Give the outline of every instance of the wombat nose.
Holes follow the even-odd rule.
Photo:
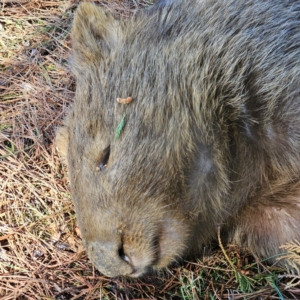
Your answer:
[[[88,245],[88,254],[90,259],[95,266],[100,272],[109,277],[115,277],[121,275],[129,275],[133,273],[135,268],[130,264],[130,260],[128,256],[124,252],[123,248],[117,244],[108,242],[102,243],[96,241],[92,242]]]
[[[128,263],[130,263],[130,259],[129,258],[124,252],[124,248],[122,247],[120,247],[118,251],[118,253],[121,259]]]

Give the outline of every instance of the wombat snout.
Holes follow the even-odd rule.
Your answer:
[[[152,267],[160,268],[165,267],[169,264],[170,260],[177,256],[184,251],[185,247],[182,241],[186,240],[186,231],[188,230],[185,225],[181,225],[179,220],[174,218],[169,221],[167,216],[166,221],[162,225],[156,224],[152,220],[148,218],[148,227],[144,221],[141,226],[134,221],[130,227],[119,225],[117,230],[108,229],[112,226],[107,226],[108,228],[98,230],[92,238],[88,235],[84,242],[89,257],[92,262],[99,271],[110,277],[115,277],[121,275],[125,275],[133,277],[137,277],[147,272]],[[130,220],[125,223],[130,225]],[[95,235],[99,237],[96,241]],[[170,226],[172,227],[165,227],[165,225]],[[138,219],[134,216],[134,220]]]
[[[90,243],[87,249],[89,257],[92,262],[99,271],[106,274],[106,276],[111,277],[115,277],[121,275],[129,275],[134,277],[134,273],[138,272],[138,268],[132,265],[130,260],[128,256],[124,254],[123,245],[113,244],[111,242],[103,243],[100,241],[98,242],[94,242]]]

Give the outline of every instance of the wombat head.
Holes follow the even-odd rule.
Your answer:
[[[71,186],[71,190],[82,235],[89,257],[99,271],[108,276],[128,275],[136,277],[144,273],[150,267],[165,267],[184,253],[190,242],[191,233],[196,216],[193,214],[195,203],[187,200],[186,183],[185,179],[190,170],[190,159],[195,150],[192,141],[193,130],[187,135],[192,120],[187,107],[180,107],[181,103],[175,89],[169,90],[168,76],[161,72],[168,72],[168,62],[160,51],[159,41],[155,47],[147,43],[153,41],[151,37],[141,42],[139,36],[143,33],[138,30],[136,24],[129,21],[125,24],[116,20],[96,6],[89,3],[82,3],[75,16],[72,34],[73,47],[72,66],[77,82],[76,96],[73,107],[65,121],[65,125],[57,133],[57,145],[67,162]],[[116,100],[120,98],[132,97],[133,101],[123,105]],[[148,53],[148,47],[153,47],[153,53]],[[155,59],[158,54],[162,56],[159,62]],[[165,68],[160,65],[165,61]]]
[[[262,5],[260,1],[202,1],[162,0],[149,10],[125,22],[119,21],[90,3],[82,3],[77,10],[72,31],[73,52],[71,65],[77,81],[76,97],[72,108],[57,136],[57,145],[68,166],[72,194],[83,239],[90,258],[97,268],[107,276],[127,275],[136,277],[142,274],[150,267],[164,267],[183,255],[198,253],[200,247],[215,237],[220,223],[226,241],[234,241],[253,250],[259,257],[266,258],[279,253],[278,246],[297,237],[298,203],[289,199],[298,199],[299,149],[298,84],[294,79],[299,72],[299,46],[291,36],[297,35],[299,7],[271,0]],[[298,196],[286,197],[289,190]]]

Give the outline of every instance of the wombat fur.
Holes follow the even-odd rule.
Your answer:
[[[297,271],[299,267],[287,259],[277,260],[281,245],[300,238],[300,1],[278,0],[165,0],[127,20],[118,20],[92,3],[82,3],[76,12],[72,32],[73,51],[71,65],[77,81],[76,97],[72,107],[57,135],[57,145],[67,162],[72,194],[82,235],[89,257],[99,271],[108,276],[128,275],[134,277],[142,275],[151,267],[162,268],[183,257],[199,254],[204,245],[216,238],[219,227],[224,241],[248,248],[259,257]],[[118,102],[117,98],[133,98],[128,104]]]

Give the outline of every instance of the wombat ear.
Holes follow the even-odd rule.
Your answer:
[[[79,6],[75,14],[73,24],[71,35],[73,52],[73,65],[77,68],[85,67],[88,64],[94,63],[98,60],[105,59],[105,56],[109,55],[111,49],[115,47],[118,42],[121,31],[120,22],[116,20],[113,16],[106,12],[105,12],[99,7],[91,3],[83,2]]]
[[[67,156],[69,140],[69,134],[67,129],[68,128],[63,126],[63,127],[58,128],[57,132],[56,130],[55,145],[57,150],[64,163],[67,164]]]

